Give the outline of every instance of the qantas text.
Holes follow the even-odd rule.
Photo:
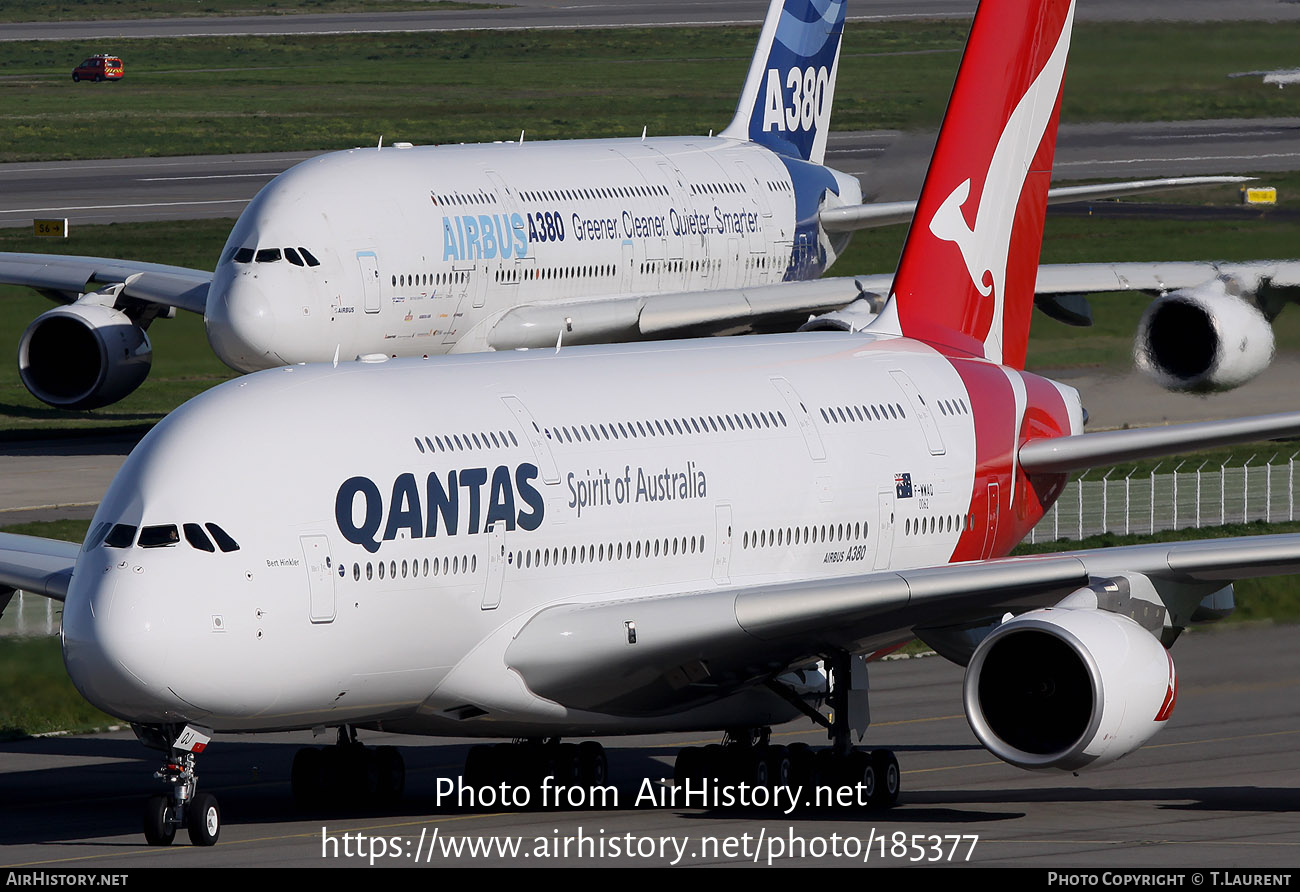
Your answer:
[[[421,486],[413,473],[403,473],[393,480],[387,504],[379,485],[366,476],[354,476],[344,481],[337,490],[335,510],[337,526],[344,538],[372,553],[378,552],[381,542],[395,539],[402,530],[411,538],[436,537],[440,526],[445,535],[477,534],[500,522],[505,531],[537,529],[543,521],[545,506],[543,497],[531,482],[538,477],[538,467],[524,462],[513,469],[503,465],[491,470],[481,467],[429,473]]]

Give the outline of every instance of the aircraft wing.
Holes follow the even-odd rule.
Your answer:
[[[82,294],[104,286],[123,284],[121,295],[148,303],[179,308],[200,314],[204,312],[208,287],[212,278],[211,272],[161,264],[94,257],[45,254],[0,253],[0,283],[27,286],[63,303],[72,303]]]
[[[0,591],[17,589],[61,601],[65,598],[80,546],[76,543],[16,534],[0,533]]]
[[[1220,277],[1230,277],[1244,284],[1247,290],[1256,290],[1263,280],[1278,287],[1294,287],[1300,284],[1300,260],[1265,260],[1233,263],[1208,261],[1051,264],[1040,266],[1036,282],[1036,294],[1088,293],[1096,292],[1135,291],[1158,293],[1196,286]]]
[[[1169,178],[1094,184],[1051,188],[1048,193],[1048,204],[1058,204],[1089,200],[1097,200],[1187,187],[1236,183],[1249,181],[1255,178],[1234,176],[1206,176]],[[819,213],[820,224],[829,232],[847,232],[909,222],[917,204],[913,201],[899,201],[826,208]]]
[[[810,315],[841,309],[859,298],[872,295],[884,296],[893,278],[892,274],[856,277],[834,277],[743,288],[657,294],[516,306],[502,314],[486,333],[486,345],[463,339],[456,351],[488,348],[498,350],[554,346],[560,334],[565,345],[622,342],[697,334],[721,333],[737,329],[791,322],[795,328]]]
[[[838,648],[857,653],[911,637],[915,627],[956,625],[994,619],[1007,610],[1051,605],[1097,578],[1137,572],[1155,581],[1213,589],[1235,579],[1300,572],[1300,534],[1128,546],[871,573],[836,579],[669,596],[637,598],[594,605],[572,604],[544,608],[525,625],[505,651],[506,661],[534,693],[574,709],[649,711],[691,700],[693,686],[700,693],[761,683],[790,666]]]
[[[610,343],[747,330],[787,330],[805,324],[812,315],[835,314],[837,319],[821,328],[860,329],[875,315],[892,285],[893,274],[871,274],[731,289],[641,295],[517,306],[504,312],[486,333],[486,343],[466,340],[456,350],[553,347],[562,331],[564,344]],[[1074,324],[1091,324],[1086,302],[1068,303],[1070,296],[1101,292],[1133,291],[1156,294],[1194,287],[1222,278],[1232,279],[1243,293],[1255,293],[1264,285],[1280,288],[1300,287],[1300,260],[1271,260],[1248,262],[1149,262],[1046,264],[1039,267],[1036,285],[1036,305],[1053,317]],[[861,314],[838,318],[839,312],[861,298],[866,306]]]

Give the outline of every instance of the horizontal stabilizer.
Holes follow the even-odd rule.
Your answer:
[[[1026,473],[1059,473],[1241,443],[1300,436],[1300,411],[1270,415],[1146,428],[1108,431],[1029,441],[1019,449],[1019,463]]]
[[[1189,187],[1238,183],[1252,181],[1252,177],[1230,176],[1200,176],[1103,183],[1050,188],[1048,192],[1048,205],[1063,204],[1087,200],[1098,200]],[[819,217],[822,226],[829,232],[847,232],[908,222],[912,218],[916,205],[916,201],[897,201],[828,208],[821,211]]]

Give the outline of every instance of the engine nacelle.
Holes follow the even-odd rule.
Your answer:
[[[1207,392],[1232,389],[1254,378],[1268,366],[1273,357],[1275,345],[1272,327],[1267,318],[1251,303],[1231,293],[1225,280],[1217,279],[1194,288],[1178,290],[1153,301],[1140,319],[1134,350],[1136,365],[1169,390]]]
[[[1135,750],[1161,728],[1173,710],[1178,686],[1172,658],[1160,642],[1133,619],[1103,610],[1056,608],[1032,611],[1000,625],[980,645],[968,665],[964,683],[964,703],[968,721],[983,745],[1002,760],[1026,769],[1053,768],[1070,771],[1107,764]]]
[[[23,383],[33,395],[49,405],[64,409],[93,409],[116,402],[133,392],[147,377],[152,364],[152,349],[146,332],[118,309],[90,303],[76,303],[51,310],[37,317],[24,332],[19,345],[19,371]]]

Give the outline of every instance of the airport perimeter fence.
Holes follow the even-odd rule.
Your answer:
[[[1047,542],[1063,539],[1076,540],[1103,533],[1138,534],[1177,529],[1209,527],[1260,520],[1278,522],[1296,519],[1296,452],[1288,457],[1276,453],[1260,463],[1258,454],[1243,462],[1211,466],[1205,461],[1198,465],[1183,461],[1161,463],[1147,471],[1111,469],[1103,473],[1089,472],[1069,482],[1054,506],[1028,536],[1027,542]]]

